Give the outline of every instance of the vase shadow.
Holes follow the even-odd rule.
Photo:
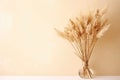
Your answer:
[[[119,21],[116,25],[112,25],[108,31],[105,35],[106,36],[104,36],[99,40],[98,41],[93,52],[93,55],[91,56],[90,65],[93,69],[95,73],[95,75],[105,76],[108,75],[106,76],[120,75],[120,69],[119,71],[120,65],[120,61],[119,63],[120,57],[120,53],[119,55],[120,51],[120,45],[119,40],[120,42],[120,36],[119,38],[120,31],[119,31],[120,29],[119,24],[120,26]]]

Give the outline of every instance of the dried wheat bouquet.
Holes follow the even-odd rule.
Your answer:
[[[101,39],[101,35],[102,37],[103,35],[108,29],[110,25],[108,19],[106,15],[107,10],[106,8],[104,9],[98,9],[94,11],[90,11],[89,13],[85,15],[81,15],[80,17],[75,18],[75,20],[71,20],[70,18],[69,22],[70,20],[69,26],[65,27],[63,32],[58,30],[58,29],[55,28],[56,32],[62,37],[67,40],[68,40],[75,50],[75,54],[84,62],[83,68],[81,73],[80,71],[79,74],[81,77],[86,77],[86,76],[90,78],[92,78],[92,73],[88,66],[89,61],[94,48],[95,44],[100,37]]]

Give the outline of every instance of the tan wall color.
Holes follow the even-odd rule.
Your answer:
[[[0,0],[0,6],[2,6],[0,9],[0,23],[3,22],[3,25],[0,25],[0,74],[3,75],[77,75],[78,71],[79,70],[81,66],[81,62],[79,58],[78,57],[74,55],[73,50],[69,43],[58,36],[56,34],[54,30],[54,27],[60,28],[64,27],[67,23],[69,18],[72,18],[80,14],[81,11],[85,12],[88,10],[88,6],[91,10],[95,7],[101,7],[108,2],[109,4],[112,0]],[[96,47],[92,56],[90,64],[93,69],[95,70],[97,76],[98,75],[120,75],[120,61],[119,63],[120,57],[120,51],[119,46],[120,48],[119,39],[120,41],[119,34],[119,29],[120,29],[118,25],[114,26],[113,25],[107,33],[106,33],[104,37],[100,39],[96,45]],[[119,23],[119,20],[118,20],[114,17],[115,24]],[[114,9],[114,13],[119,10],[113,8],[110,9],[112,10]],[[112,4],[114,5],[119,2],[114,2],[114,0],[113,0]],[[113,17],[112,15],[112,19],[113,21]],[[120,0],[115,0],[118,1]],[[115,6],[118,7],[120,6]]]

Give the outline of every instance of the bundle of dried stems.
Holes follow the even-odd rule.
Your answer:
[[[100,37],[101,39],[101,35],[102,37],[105,31],[106,32],[108,29],[110,25],[107,17],[106,16],[107,8],[104,9],[100,10],[98,9],[92,12],[93,11],[88,12],[90,13],[86,15],[81,15],[81,16],[76,18],[74,21],[70,19],[70,23],[68,27],[65,27],[64,32],[62,32],[55,28],[56,32],[62,37],[65,39],[67,39],[71,44],[75,50],[75,54],[84,62],[83,68],[81,73],[80,71],[79,75],[82,77],[86,77],[87,74],[87,77],[92,78],[92,74],[93,75],[91,71],[88,66],[89,66],[88,64],[92,53],[94,48],[95,44]]]

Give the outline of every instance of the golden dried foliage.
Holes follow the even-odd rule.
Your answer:
[[[67,27],[65,27],[64,32],[59,31],[58,29],[55,29],[58,34],[62,37],[68,40],[74,48],[76,52],[75,53],[81,60],[85,62],[89,62],[90,57],[92,53],[94,47],[97,40],[103,36],[103,35],[108,29],[110,25],[108,19],[107,17],[106,19],[106,14],[107,10],[106,8],[101,10],[98,9],[94,12],[90,11],[88,15],[83,15],[79,17],[75,18],[77,19],[75,20],[74,21],[70,19],[69,22],[70,20],[70,25]]]

